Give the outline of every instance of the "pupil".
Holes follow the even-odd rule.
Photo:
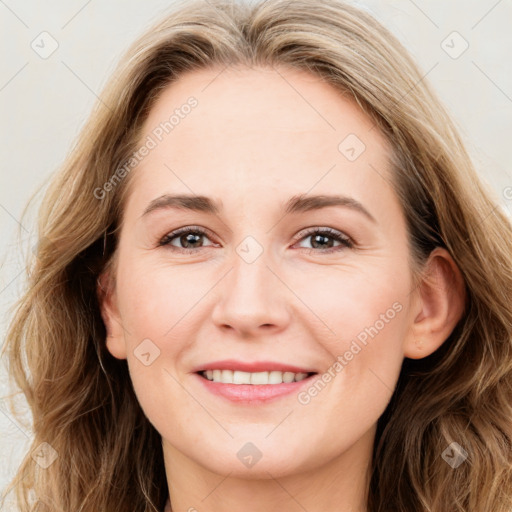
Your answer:
[[[319,239],[324,241],[324,242],[329,239],[329,237],[322,235],[315,235],[313,238],[313,242],[312,244],[314,248],[315,246],[315,245]],[[327,245],[331,246],[329,245],[331,244],[322,244],[319,246],[324,247]]]
[[[193,243],[191,244],[197,243],[202,235],[194,234],[190,233],[183,236],[182,237],[182,241],[185,240],[185,245],[189,243]],[[195,238],[196,240],[193,239]]]

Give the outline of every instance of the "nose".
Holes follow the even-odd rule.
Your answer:
[[[255,262],[249,263],[235,253],[233,257],[231,269],[218,285],[217,301],[212,314],[212,320],[217,327],[225,331],[230,330],[245,338],[279,332],[286,328],[290,320],[290,299],[292,295],[283,282],[278,276],[273,264],[269,262],[264,251]]]

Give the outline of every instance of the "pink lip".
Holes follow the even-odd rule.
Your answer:
[[[231,401],[241,403],[265,403],[291,393],[298,393],[301,387],[311,385],[312,379],[318,376],[316,374],[297,382],[263,385],[239,384],[227,384],[211,381],[207,379],[199,374],[195,374],[195,376],[207,390],[219,396],[226,398]]]
[[[192,370],[194,372],[201,372],[207,370],[213,370],[217,369],[222,370],[235,370],[253,373],[267,371],[275,371],[299,373],[316,373],[314,369],[301,368],[296,366],[269,361],[265,361],[251,362],[251,363],[234,360],[223,360],[219,361],[216,361],[199,366]]]

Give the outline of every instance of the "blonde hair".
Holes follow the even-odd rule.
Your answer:
[[[221,0],[196,0],[182,3],[131,46],[105,90],[70,155],[46,192],[40,211],[38,253],[29,270],[28,288],[19,302],[5,341],[10,373],[25,396],[33,414],[34,440],[10,487],[15,489],[20,511],[161,511],[168,496],[160,435],[144,415],[133,390],[126,362],[113,358],[105,348],[105,331],[96,294],[97,278],[114,256],[129,177],[122,179],[98,200],[98,192],[134,153],[141,126],[159,93],[186,71],[217,66],[286,66],[311,72],[354,99],[388,139],[393,150],[393,186],[402,205],[409,232],[412,264],[418,276],[430,252],[437,246],[446,247],[461,271],[468,291],[464,315],[442,347],[424,360],[404,360],[397,388],[378,424],[368,494],[370,512],[463,512],[509,512],[512,508],[512,269],[512,226],[479,179],[452,123],[401,44],[367,13],[337,0],[267,0],[254,5]],[[59,455],[46,470],[36,465],[29,454],[46,441]],[[441,453],[454,441],[468,452],[467,461],[455,469],[444,461]],[[30,489],[37,495],[37,504],[31,506]]]

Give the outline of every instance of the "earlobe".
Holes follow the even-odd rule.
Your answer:
[[[96,290],[101,314],[107,333],[106,346],[110,353],[115,357],[119,359],[126,359],[126,348],[123,329],[117,305],[115,285],[108,270],[98,277]]]
[[[428,356],[440,347],[449,336],[464,313],[466,294],[464,279],[458,267],[447,250],[443,248],[436,248],[431,254],[425,268],[425,272],[415,293],[418,301],[408,336],[405,341],[404,348],[404,356],[413,359],[420,359]]]

